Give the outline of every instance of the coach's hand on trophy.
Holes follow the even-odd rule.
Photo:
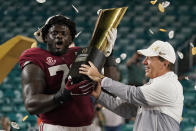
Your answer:
[[[117,29],[113,28],[112,29],[107,32],[109,32],[107,36],[108,45],[107,43],[106,47],[104,51],[104,54],[107,58],[112,52],[112,50],[114,46],[116,38],[117,38]]]
[[[82,74],[86,75],[91,79],[96,82],[101,82],[101,81],[104,77],[105,76],[100,73],[99,72],[95,65],[91,62],[89,60],[88,64],[89,62],[89,65],[82,64],[80,68],[79,69],[79,73]]]

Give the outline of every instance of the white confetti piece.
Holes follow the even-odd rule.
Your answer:
[[[97,11],[97,15],[99,15],[99,14],[102,9],[100,9]]]
[[[116,58],[116,62],[118,65],[121,61],[121,59],[120,58]]]
[[[75,39],[76,38],[83,32],[81,31],[79,32],[75,35]]]
[[[72,6],[77,13],[79,13],[79,11],[72,3]]]
[[[19,125],[15,122],[11,122],[11,126],[16,129],[20,129]]]
[[[167,8],[170,4],[170,2],[168,1],[164,1],[166,2],[162,2],[162,4],[163,8]]]
[[[193,49],[194,47],[194,46],[192,42],[190,42],[190,45]]]
[[[47,1],[45,0],[35,0],[39,3],[45,3]]]
[[[168,35],[171,40],[174,36],[174,31],[173,30],[169,32]]]
[[[187,76],[184,77],[186,78],[184,79],[189,80],[189,77]]]
[[[182,52],[178,51],[177,52],[177,53],[180,59],[183,59],[184,56]]]
[[[150,28],[149,31],[151,34],[155,34],[154,33]]]
[[[196,84],[194,87],[195,91],[196,89]]]
[[[120,56],[122,60],[126,59],[127,55],[126,53],[122,53]]]

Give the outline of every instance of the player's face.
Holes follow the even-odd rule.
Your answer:
[[[51,52],[52,54],[57,55],[61,55],[65,53],[69,46],[72,43],[72,39],[69,28],[67,26],[63,25],[53,25],[49,30],[49,31],[46,37],[47,46],[47,50]]]
[[[160,61],[158,57],[156,56],[154,57],[146,57],[143,62],[143,63],[145,66],[145,75],[148,77],[152,79],[161,75],[164,65],[164,63]]]

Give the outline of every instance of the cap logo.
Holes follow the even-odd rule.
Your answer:
[[[156,47],[153,48],[153,49],[156,53],[157,51],[160,47],[158,46]]]
[[[159,50],[160,48],[161,47],[157,46],[153,48],[153,51],[157,52],[159,55],[167,55]]]

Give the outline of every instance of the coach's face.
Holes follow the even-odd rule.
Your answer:
[[[163,74],[165,70],[164,62],[161,62],[157,56],[153,56],[155,57],[146,57],[143,62],[143,63],[145,66],[145,75],[150,78],[152,79],[157,77]]]
[[[54,25],[50,28],[49,29],[47,36],[46,34],[47,50],[50,51],[52,54],[57,55],[61,55],[65,53],[69,46],[72,42],[72,39],[69,28],[67,26],[63,25]]]

